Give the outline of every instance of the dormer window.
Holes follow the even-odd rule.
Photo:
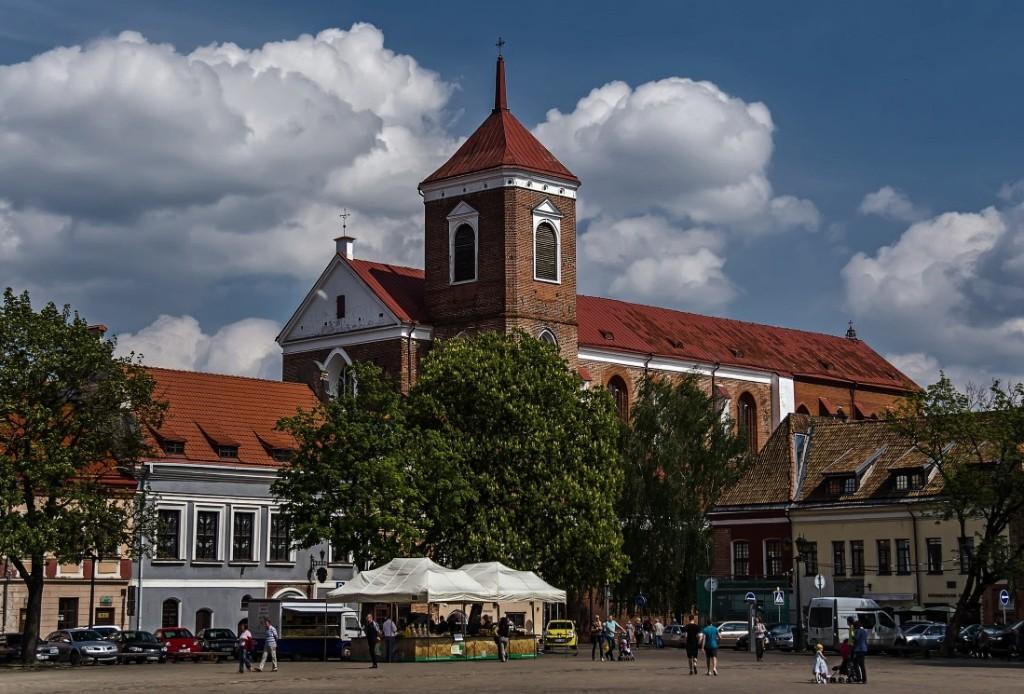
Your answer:
[[[185,449],[185,445],[184,441],[176,441],[166,440],[161,443],[161,448],[166,455],[184,455]]]
[[[276,462],[287,462],[291,460],[293,453],[292,449],[278,448],[272,449],[271,455]]]
[[[239,447],[238,446],[224,445],[219,445],[217,448],[218,457],[226,459],[237,459]]]
[[[828,492],[830,496],[836,497],[853,494],[858,490],[858,480],[853,474],[848,476],[836,476],[828,478]]]
[[[924,485],[924,473],[919,471],[898,472],[895,477],[895,487],[897,491],[912,491],[922,489]]]

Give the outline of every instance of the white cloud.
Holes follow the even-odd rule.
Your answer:
[[[161,315],[153,323],[133,334],[129,333],[118,336],[117,352],[122,355],[132,352],[143,357],[143,362],[150,366],[277,379],[281,376],[280,351],[274,340],[280,328],[275,322],[261,319],[245,319],[224,326],[212,335],[205,334],[197,320],[190,315],[178,316]]]
[[[927,210],[922,209],[913,204],[909,198],[902,192],[890,186],[883,186],[882,188],[865,196],[858,209],[861,214],[870,215],[872,214],[899,221],[910,222],[916,221],[928,216]]]
[[[1011,182],[1004,183],[999,190],[998,195],[1001,199],[1011,203],[1016,203],[1024,201],[1024,179]]]
[[[851,258],[842,272],[846,290],[846,299],[865,335],[884,335],[889,346],[894,347],[893,362],[921,382],[933,382],[940,367],[960,382],[984,383],[993,378],[1021,380],[1024,372],[1019,356],[1024,353],[1024,288],[1014,273],[1017,269],[1007,260],[1014,248],[1024,248],[1024,208],[999,209],[990,207],[978,212],[949,212],[912,224],[893,245],[880,247],[874,254],[858,253]]]

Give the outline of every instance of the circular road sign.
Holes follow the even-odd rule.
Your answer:
[[[999,600],[1002,607],[1006,607],[1009,603],[1010,599],[1010,595],[1006,589],[1002,589],[999,594]]]
[[[704,584],[705,590],[711,593],[715,592],[718,588],[718,583],[717,579],[713,577],[710,577],[705,580]]]
[[[745,596],[745,601],[748,602],[753,603],[757,601],[756,596],[754,592],[747,592]]]
[[[817,574],[815,577],[814,584],[816,588],[820,590],[825,588],[826,582],[826,578],[821,574]]]
[[[634,601],[637,607],[641,608],[645,607],[647,603],[647,599],[643,595],[639,595],[635,597]]]

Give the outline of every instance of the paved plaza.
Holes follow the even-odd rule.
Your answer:
[[[770,654],[759,664],[748,654],[724,652],[717,677],[688,676],[682,651],[667,650],[658,652],[642,651],[635,663],[594,663],[587,657],[545,656],[534,661],[398,664],[374,670],[357,663],[284,662],[279,673],[264,672],[238,675],[237,664],[196,663],[70,667],[46,667],[33,671],[0,668],[0,692],[143,692],[271,691],[278,692],[364,691],[387,692],[457,692],[509,691],[538,693],[575,691],[598,692],[675,692],[770,693],[816,691],[818,687],[810,682],[811,658],[804,655]],[[904,659],[880,656],[868,659],[869,687],[876,692],[1018,692],[1024,680],[1024,665],[1017,663]]]

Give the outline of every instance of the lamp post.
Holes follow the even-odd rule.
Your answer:
[[[805,562],[810,543],[801,535],[797,537],[795,542],[797,550],[795,557],[794,555],[793,579],[797,613],[797,625],[798,629],[796,647],[797,652],[803,650],[805,639],[805,630],[803,622],[803,615],[802,604],[800,598],[800,562]]]
[[[328,563],[325,559],[325,551],[321,549],[319,552],[319,561],[315,559],[312,553],[310,555],[310,566],[307,576],[310,586],[309,593],[311,598],[315,598],[314,587],[314,577],[318,583],[325,583],[327,579],[327,571],[326,567]],[[324,602],[323,648],[323,659],[326,664],[327,661],[327,647],[328,605],[327,600],[325,595]]]

